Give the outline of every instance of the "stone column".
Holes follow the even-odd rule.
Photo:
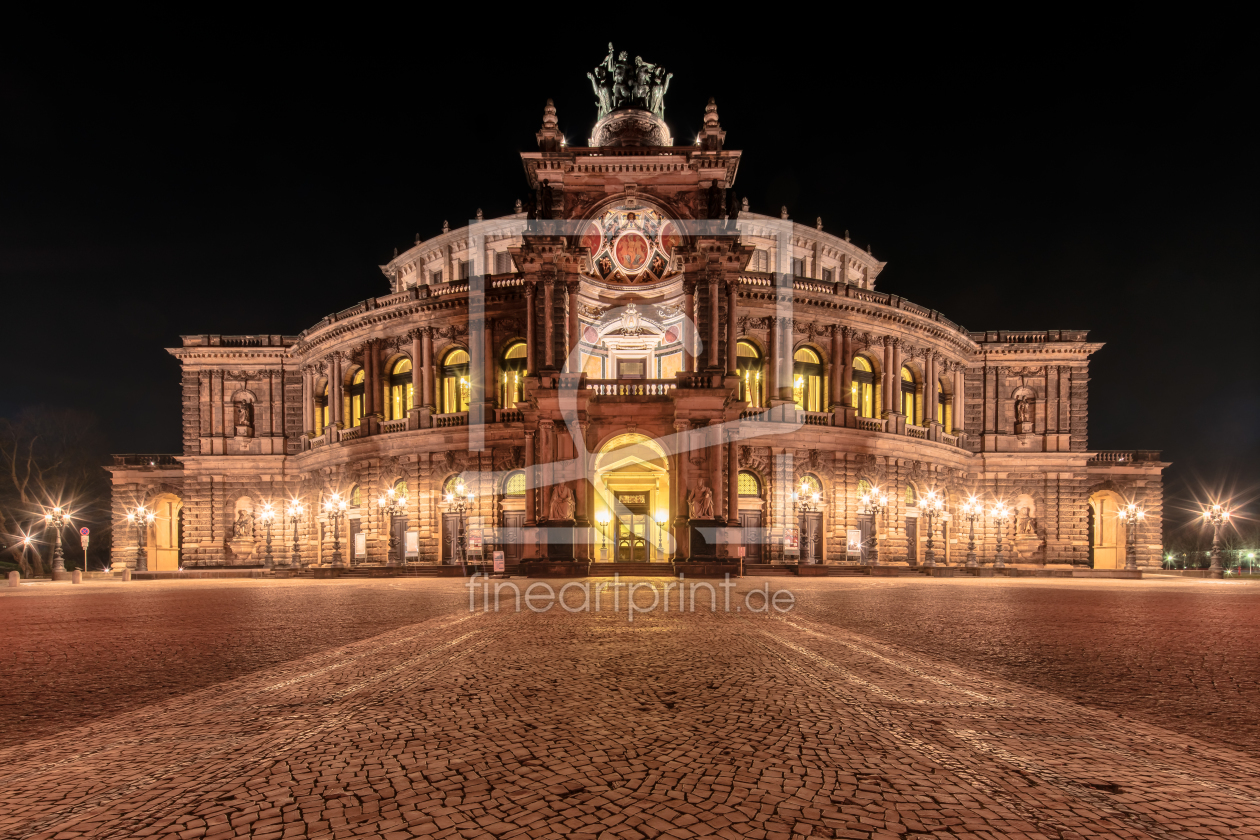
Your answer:
[[[526,366],[528,376],[537,374],[536,357],[536,297],[537,287],[533,281],[526,281],[525,285],[526,317]]]
[[[578,374],[581,370],[580,356],[574,352],[578,346],[580,335],[580,320],[578,312],[578,295],[581,284],[575,280],[566,282],[568,309],[567,315],[568,333],[567,349],[568,357],[574,360],[575,367],[568,372]]]
[[[555,335],[554,312],[554,293],[555,279],[549,277],[544,280],[544,359],[545,367],[549,369],[555,369],[554,339]]]
[[[901,369],[903,365],[903,352],[900,339],[894,338],[892,342],[892,377],[890,382],[894,411],[901,414]]]
[[[726,437],[728,478],[727,483],[727,505],[728,511],[727,516],[728,524],[733,526],[739,524],[739,503],[738,480],[739,471],[738,460],[738,435],[734,432],[727,432]]]
[[[684,371],[689,372],[695,372],[697,367],[695,357],[696,316],[695,307],[695,292],[696,284],[694,280],[683,279],[685,319],[683,327],[685,331],[684,342]]]
[[[709,317],[707,367],[711,370],[719,368],[719,338],[720,334],[719,323],[720,318],[719,301],[719,276],[715,273],[711,273],[708,279]]]
[[[883,412],[885,416],[896,411],[899,407],[893,403],[893,382],[899,379],[899,370],[894,372],[893,367],[894,362],[893,345],[893,339],[886,336],[883,341],[884,348],[883,357],[883,372],[881,386],[883,406]]]
[[[766,374],[766,392],[767,400],[773,400],[778,399],[779,319],[776,315],[771,315],[769,319],[769,332],[768,336],[766,358],[764,366]]]
[[[528,428],[525,432],[525,449],[524,453],[526,482],[525,500],[526,520],[525,525],[533,527],[537,522],[536,488],[538,483],[535,465],[535,443],[536,431]]]
[[[575,518],[578,525],[584,527],[589,526],[591,520],[589,514],[590,491],[592,486],[588,472],[588,449],[587,438],[589,423],[585,421],[578,421],[580,439],[575,456],[578,467],[578,475],[573,487],[575,502]]]
[[[721,430],[717,420],[711,420],[706,428],[707,451],[709,472],[709,483],[713,490],[714,502],[714,518],[721,518],[723,514],[724,483],[722,479],[722,464],[723,444]]]
[[[483,422],[489,423],[494,419],[493,408],[496,402],[497,387],[493,335],[494,319],[485,316],[483,331],[483,399],[487,407]]]
[[[738,375],[737,364],[738,320],[737,316],[738,294],[740,286],[738,280],[731,279],[727,283],[727,351],[726,355],[727,363],[727,371],[729,375]]]
[[[422,362],[423,351],[422,330],[413,330],[410,332],[411,344],[412,378],[413,400],[413,408],[419,408],[423,402],[424,386],[424,374],[425,368]]]
[[[371,342],[372,370],[372,413],[379,417],[384,415],[384,395],[383,390],[384,386],[383,365],[383,342],[379,339]]]
[[[427,327],[421,329],[421,390],[420,399],[422,407],[434,412],[436,406],[434,388],[433,345],[432,336],[433,328]]]
[[[831,326],[831,375],[830,379],[831,401],[830,409],[834,409],[846,405],[845,394],[843,387],[844,353],[842,330],[840,326]]]
[[[689,557],[689,543],[687,494],[690,489],[689,465],[691,454],[687,449],[687,434],[690,428],[690,422],[686,420],[678,420],[673,424],[679,442],[674,456],[675,464],[675,479],[673,483],[675,501],[673,522],[676,545],[675,557],[684,558]]]
[[[344,428],[344,390],[342,372],[342,357],[340,353],[333,353],[330,362],[330,375],[332,384],[330,389],[329,398],[332,402],[331,420],[334,426],[339,429]]]
[[[852,339],[853,329],[848,326],[841,328],[842,338],[841,352],[842,354],[841,405],[851,407],[852,399],[853,359]]]
[[[224,436],[224,372],[220,370],[210,370],[211,380],[211,386],[212,434],[218,436]]]
[[[937,421],[938,391],[938,382],[939,378],[937,370],[939,354],[929,351],[926,356],[925,365],[927,372],[925,378],[925,420],[924,425],[929,426]]]
[[[952,419],[950,433],[957,434],[965,428],[965,370],[955,365],[954,376],[954,395],[952,405]]]
[[[313,395],[314,389],[313,374],[308,367],[303,367],[302,378],[302,427],[305,435],[310,436],[314,434],[314,412]]]
[[[541,510],[540,519],[544,520],[549,519],[551,491],[554,481],[554,467],[552,463],[555,457],[555,422],[549,419],[539,420],[540,432],[539,440],[540,452],[539,463],[542,469],[542,493],[539,499]]]
[[[282,370],[270,370],[269,375],[269,386],[271,401],[271,436],[276,437],[284,437],[284,407],[284,378]]]
[[[1004,413],[1003,398],[1002,394],[1005,387],[1004,376],[1007,369],[1003,367],[997,367],[995,373],[994,404],[994,425],[993,429],[995,433],[1002,434],[1004,430]]]

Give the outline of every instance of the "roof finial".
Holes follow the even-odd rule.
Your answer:
[[[787,220],[789,217],[788,210],[786,206],[781,206],[781,219]]]
[[[444,220],[442,230],[443,234],[449,233],[450,229],[449,222]]]
[[[480,222],[484,220],[482,208],[478,208],[475,215],[476,221]]]
[[[552,99],[548,98],[544,109],[543,126],[536,135],[540,150],[544,152],[558,152],[564,144],[564,136],[558,128],[557,112]]]
[[[414,236],[414,244],[418,245],[421,242],[420,235],[417,231]]]
[[[704,151],[720,151],[725,138],[726,132],[722,130],[719,121],[715,100],[711,96],[704,110],[703,127],[698,136],[697,142]]]
[[[850,237],[850,233],[848,229],[846,229],[845,232],[844,237],[846,242],[847,242],[851,241]]]
[[[395,246],[393,250],[393,258],[395,259],[398,257],[399,253],[398,248]]]
[[[515,202],[514,209],[514,213],[518,213],[522,212],[523,207],[522,202],[518,197]]]
[[[823,225],[821,217],[817,217],[816,224],[816,230],[823,231]]]
[[[742,212],[749,212],[749,199],[745,196],[742,200]]]

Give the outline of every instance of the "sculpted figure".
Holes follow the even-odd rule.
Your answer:
[[[575,505],[572,491],[567,484],[562,483],[554,487],[552,491],[549,512],[549,519],[555,521],[567,521],[572,519]]]
[[[614,107],[620,107],[628,103],[633,95],[633,86],[632,81],[627,79],[628,63],[628,53],[624,51],[618,56],[618,61],[613,65],[612,70],[613,103]]]
[[[1017,512],[1015,524],[1016,535],[1030,533],[1029,526],[1031,517],[1028,507],[1021,507]]]
[[[673,73],[666,74],[663,68],[657,67],[655,71],[655,77],[651,87],[649,102],[649,108],[658,118],[663,118],[664,110],[664,97],[667,92]]]
[[[607,72],[603,66],[595,67],[594,73],[588,72],[587,76],[591,81],[597,100],[598,117],[602,119],[612,110],[612,92],[607,80]]]
[[[1032,422],[1033,406],[1032,398],[1025,396],[1016,401],[1015,408],[1017,422],[1024,423]]]
[[[553,192],[548,180],[543,180],[541,188],[541,211],[538,216],[543,219],[552,219],[552,196]]]
[[[241,426],[252,426],[252,406],[249,402],[242,401],[237,404],[237,418],[236,425]]]
[[[688,493],[688,502],[691,519],[712,519],[714,515],[713,491],[705,485],[704,478],[700,477],[698,481],[698,486]]]
[[[253,525],[251,512],[247,509],[241,508],[237,513],[237,517],[233,527],[233,537],[238,538],[247,538],[252,536]]]

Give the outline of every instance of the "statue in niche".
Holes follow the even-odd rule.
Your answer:
[[[714,502],[712,490],[706,486],[702,475],[698,480],[698,486],[690,491],[687,498],[690,518],[700,520],[710,519],[714,518]]]
[[[253,537],[254,525],[252,511],[247,508],[242,508],[237,511],[237,517],[232,527],[232,537],[236,539],[247,539]]]
[[[541,187],[541,204],[539,217],[544,220],[552,218],[553,191],[548,180],[543,180]]]
[[[567,484],[562,483],[555,486],[552,491],[549,509],[549,520],[563,522],[573,520],[575,505],[573,493]]]
[[[1037,519],[1030,515],[1030,508],[1024,507],[1019,510],[1016,520],[1016,531],[1017,535],[1037,535]]]
[[[707,194],[707,217],[710,219],[719,219],[722,217],[724,202],[724,195],[723,190],[715,179],[709,188]]]
[[[253,415],[253,407],[252,403],[246,400],[242,400],[236,403],[236,416],[235,431],[238,436],[249,437],[253,435],[254,422]]]
[[[1028,423],[1032,422],[1033,406],[1031,397],[1025,396],[1017,400],[1015,405],[1017,422],[1022,423]]]

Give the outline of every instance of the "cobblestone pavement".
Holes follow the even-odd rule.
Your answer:
[[[469,613],[460,581],[408,581],[402,589],[431,599],[432,615],[311,653],[319,611],[295,620],[295,658],[230,673],[220,682],[139,705],[63,732],[0,748],[0,835],[6,838],[147,837],[451,837],[848,837],[1260,837],[1260,760],[1141,719],[1075,702],[1058,692],[994,672],[1011,666],[948,644],[1024,646],[1037,629],[1004,641],[1005,622],[1042,621],[1041,635],[1065,634],[1084,615],[1063,592],[1123,605],[1136,590],[1183,596],[1208,611],[1236,596],[1252,603],[1260,594],[1187,583],[1029,584],[1018,582],[772,580],[796,593],[799,607],[786,615],[661,611],[637,615],[603,612]],[[972,637],[940,633],[939,650],[927,652],[839,624],[836,603],[891,599],[903,625],[933,630],[922,588],[952,589],[960,613],[1008,602],[1016,617],[967,617]],[[73,601],[134,596],[87,589],[77,594],[0,596],[5,621],[14,603],[39,599],[50,612]],[[1161,645],[1160,622],[1151,610],[1130,608],[1110,624],[1151,624],[1121,643]],[[1067,606],[1057,623],[1032,606],[1038,592]],[[309,608],[320,600],[297,585],[274,590],[294,599]],[[205,632],[237,639],[234,628],[209,620]],[[767,582],[742,580],[731,602],[741,607],[747,590]],[[1182,691],[1156,674],[1146,692]],[[252,587],[215,585],[186,592],[249,592]],[[160,644],[161,620],[149,618],[150,647]],[[1112,644],[1104,628],[1091,626],[1101,648]],[[38,648],[21,630],[16,641]]]

